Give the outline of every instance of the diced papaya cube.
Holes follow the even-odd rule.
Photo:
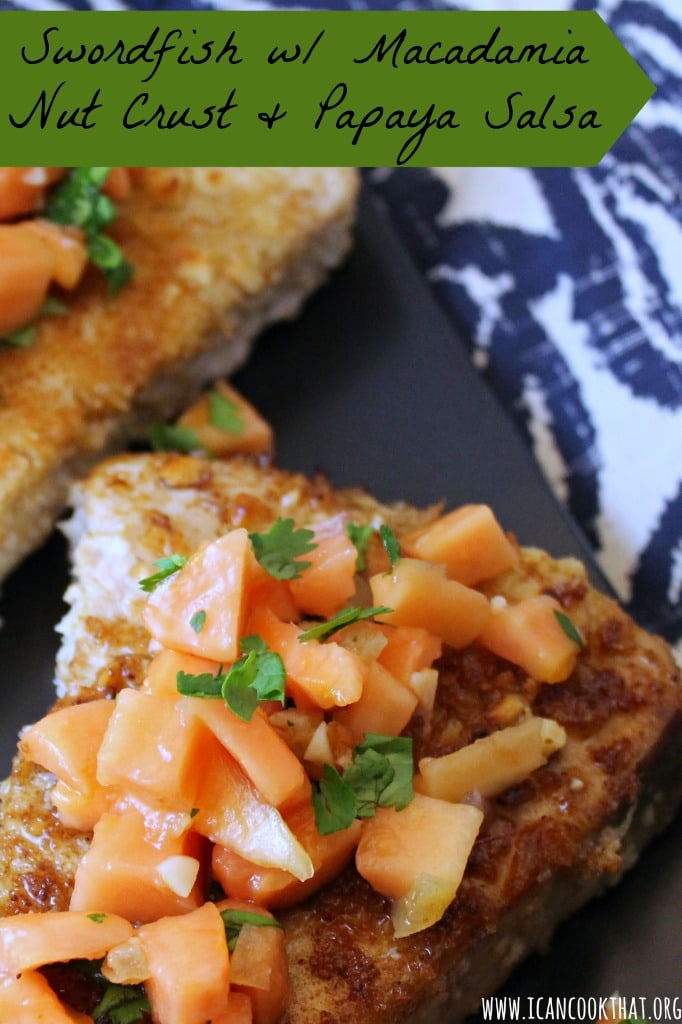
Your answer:
[[[314,868],[314,876],[301,882],[288,872],[272,868],[263,868],[218,845],[214,846],[212,856],[213,874],[229,897],[251,901],[272,908],[287,907],[307,898],[340,873],[352,857],[360,835],[360,822],[357,818],[349,828],[326,835],[320,835],[316,823],[312,803],[308,801],[286,814],[286,822],[309,854]]]
[[[164,1024],[205,1024],[227,1011],[230,979],[228,949],[223,921],[215,904],[205,903],[193,911],[176,917],[166,917],[141,926],[138,933],[149,966],[150,976],[145,983],[145,989],[151,1005],[153,1019]]]
[[[298,609],[292,594],[289,581],[273,578],[254,558],[251,568],[251,572],[248,583],[248,603],[251,608],[260,607],[268,608],[277,618],[283,621],[293,621],[299,618]]]
[[[59,779],[50,792],[50,799],[58,814],[63,825],[67,828],[85,832],[91,831],[96,823],[109,806],[109,793],[105,787],[97,785],[92,790],[84,791],[74,789]]]
[[[422,627],[400,625],[390,627],[380,626],[387,643],[377,657],[379,662],[401,682],[410,687],[413,673],[430,668],[443,652],[441,639]]]
[[[267,609],[261,608],[253,611],[249,619],[249,632],[258,634],[264,639],[270,649],[281,655],[287,672],[288,687],[297,703],[300,698],[324,709],[350,704],[358,699],[361,693],[367,670],[363,661],[356,655],[332,641],[321,642],[315,639],[300,643],[301,628],[294,624],[281,622]]]
[[[245,993],[231,989],[228,995],[228,1007],[225,1013],[217,1016],[213,1018],[212,1024],[253,1024],[253,1014],[251,1000],[249,996]]]
[[[49,245],[26,227],[24,222],[9,224],[0,224],[0,320],[0,337],[4,337],[25,326],[35,318],[43,305],[50,285],[55,263],[54,255]]]
[[[359,739],[366,733],[382,733],[386,735],[398,735],[404,730],[411,718],[418,704],[418,699],[414,692],[402,684],[381,664],[374,662],[369,665],[362,694],[355,703],[335,710],[334,719],[350,730],[353,736]]]
[[[478,638],[481,644],[501,657],[518,665],[538,682],[555,683],[565,681],[573,670],[579,650],[579,644],[566,633],[557,616],[564,615],[559,602],[550,595],[540,594],[494,609]]]
[[[271,426],[243,396],[225,381],[216,381],[211,390],[200,396],[179,418],[178,423],[192,430],[198,438],[202,449],[220,458],[238,453],[255,454],[271,453],[273,449],[273,434]]]
[[[137,811],[129,810],[121,814],[106,813],[95,826],[91,845],[77,867],[70,907],[74,910],[93,908],[124,916],[135,922],[147,922],[162,916],[188,913],[202,903],[204,874],[202,869],[190,893],[184,896],[170,888],[159,868],[169,858],[175,856],[194,857],[202,867],[205,860],[205,845],[197,834],[189,831],[181,835],[167,834],[152,842],[146,832],[144,818]]]
[[[0,987],[0,1020],[13,1024],[80,1024],[93,1024],[92,1018],[84,1014],[78,1014],[66,1007],[61,1002],[44,975],[37,971],[28,970],[15,978],[5,981]]]
[[[26,229],[33,232],[46,243],[53,253],[54,263],[52,275],[57,284],[66,289],[72,289],[78,284],[88,263],[88,255],[85,243],[85,233],[79,228],[72,225],[61,225],[50,220],[38,217],[25,222]]]
[[[341,514],[312,526],[316,547],[305,556],[305,560],[312,564],[290,583],[291,592],[300,611],[306,614],[326,618],[333,617],[355,592],[355,579],[357,550],[345,529],[346,516]]]
[[[197,716],[183,714],[182,699],[159,697],[136,690],[128,689],[120,692],[98,755],[97,780],[103,785],[128,789],[143,795],[159,805],[173,810],[187,810],[196,805],[196,793],[203,768],[207,731]]]
[[[416,794],[413,799],[401,812],[391,808],[378,808],[375,817],[364,820],[356,855],[356,870],[379,892],[390,899],[406,901],[399,909],[399,934],[405,935],[435,923],[455,896],[483,818],[482,812],[472,805],[455,804]]]
[[[44,913],[26,913],[0,919],[0,977],[6,977],[49,964],[74,959],[100,959],[114,945],[127,939],[134,933],[130,921],[93,903],[87,909]]]
[[[246,859],[267,867],[277,867],[289,871],[301,880],[313,874],[313,866],[309,856],[284,821],[280,812],[262,797],[230,754],[217,742],[211,748],[197,797],[197,813],[192,822],[194,829],[214,842],[232,849]]]
[[[185,702],[185,713],[196,715],[234,758],[266,801],[276,807],[301,798],[309,791],[309,784],[302,764],[269,722],[262,710],[257,708],[248,722],[236,715],[222,700],[195,698],[187,698]]]
[[[67,706],[50,713],[25,731],[20,741],[21,750],[26,758],[39,764],[73,789],[87,792],[96,787],[97,754],[115,705],[111,700],[99,699],[80,704]]]
[[[460,648],[467,646],[479,635],[490,614],[489,602],[483,594],[445,576],[445,567],[417,559],[401,558],[389,574],[378,574],[371,577],[370,582],[374,604],[389,607],[393,611],[377,616],[381,621],[396,625],[417,626],[428,630],[453,647]]]
[[[415,788],[426,795],[455,802],[476,790],[482,797],[491,797],[522,781],[535,769],[546,763],[550,756],[564,745],[567,736],[563,727],[551,719],[532,717],[522,723],[502,729],[446,755],[422,759],[419,764],[420,773],[415,779]]]
[[[407,555],[445,565],[448,577],[470,586],[492,578],[512,568],[518,561],[517,551],[499,524],[491,508],[484,504],[468,504],[456,509],[417,531],[401,537],[401,546]]]
[[[251,1001],[253,1014],[253,1024],[278,1024],[283,1018],[289,997],[289,979],[287,958],[285,948],[285,934],[282,928],[266,926],[258,928],[263,934],[262,941],[259,945],[259,956],[266,965],[266,970],[269,975],[269,986],[265,989],[235,983],[233,991],[241,992],[248,995]],[[220,901],[217,905],[220,912],[233,909],[269,916],[268,911],[240,900],[227,899]]]
[[[209,674],[214,677],[221,669],[221,663],[195,655],[163,648],[151,661],[141,688],[143,692],[150,693],[156,696],[178,698],[179,694],[177,683],[177,676],[180,671],[193,675]]]
[[[166,647],[191,653],[223,663],[231,663],[239,657],[239,639],[243,635],[246,583],[254,557],[247,530],[238,528],[213,541],[205,542],[180,569],[151,592],[144,611],[144,621],[152,636]],[[193,628],[202,612],[206,617],[200,629]]]

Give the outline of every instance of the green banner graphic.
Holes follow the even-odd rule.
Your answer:
[[[526,166],[584,166],[597,164],[654,91],[654,86],[596,12],[320,12],[7,12],[3,12],[0,56],[4,85],[0,102],[0,145],[6,165],[173,165]]]

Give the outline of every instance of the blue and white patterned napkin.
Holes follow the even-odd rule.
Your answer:
[[[657,86],[656,94],[597,167],[572,169],[466,168],[368,170],[368,183],[382,198],[413,257],[469,348],[474,362],[518,424],[552,488],[583,529],[619,595],[639,621],[673,641],[682,661],[682,3],[676,0],[561,0],[550,5],[544,0],[463,0],[453,5],[444,0],[328,0],[323,4],[276,0],[271,3],[240,3],[235,0],[138,0],[133,5],[144,9],[320,7],[342,9],[596,9]],[[124,6],[115,0],[77,0],[71,6],[116,10]],[[24,0],[16,6],[61,8],[55,0]]]

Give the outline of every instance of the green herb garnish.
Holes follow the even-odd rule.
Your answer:
[[[183,454],[189,454],[196,451],[203,451],[203,446],[195,431],[186,426],[178,424],[174,425],[162,423],[158,423],[150,426],[149,437],[151,446],[154,451],[174,451]]]
[[[382,524],[379,529],[380,538],[388,556],[392,568],[394,568],[400,557],[400,544],[395,534],[388,525]]]
[[[243,655],[224,673],[221,666],[214,676],[209,673],[191,674],[179,671],[176,677],[178,691],[183,695],[210,698],[221,697],[232,711],[245,721],[249,721],[260,701],[280,701],[283,705],[285,694],[286,671],[280,655],[269,650],[261,637],[254,635],[243,639],[240,645]]]
[[[225,927],[228,947],[230,952],[234,952],[242,927],[247,924],[262,927],[271,927],[282,928],[281,923],[269,916],[252,912],[235,909],[228,909],[221,912],[221,917]]]
[[[153,563],[160,570],[156,573],[139,581],[139,586],[146,592],[152,592],[163,581],[176,572],[186,563],[187,557],[174,553],[171,556],[158,559]]]
[[[107,982],[103,997],[91,1013],[96,1024],[102,1024],[106,1021],[112,1024],[136,1024],[143,1020],[143,1015],[151,1012],[151,1008],[142,985],[120,985]]]
[[[323,770],[323,778],[313,787],[312,802],[318,831],[320,835],[327,835],[348,828],[357,816],[358,805],[357,798],[353,789],[343,778],[334,766],[325,763]]]
[[[132,277],[132,267],[127,263],[119,246],[103,232],[116,215],[116,207],[112,200],[101,192],[110,171],[111,167],[82,167],[71,169],[67,175],[54,189],[45,207],[44,216],[58,224],[79,226],[84,232],[89,259],[105,274],[110,292],[115,292]]]
[[[374,528],[369,525],[358,524],[351,522],[346,522],[345,526],[347,534],[357,551],[356,566],[356,572],[362,572],[366,567],[366,554],[367,546],[371,537],[374,532]]]
[[[245,424],[236,403],[217,390],[212,390],[208,395],[209,406],[209,423],[217,429],[230,434],[243,434]]]
[[[270,575],[277,579],[289,580],[298,578],[313,563],[301,560],[301,556],[313,551],[317,545],[313,540],[314,532],[309,529],[296,527],[293,519],[278,518],[270,529],[263,533],[250,533],[250,537],[257,560]]]
[[[314,639],[321,640],[326,639],[338,630],[362,620],[381,614],[389,613],[392,609],[385,606],[377,606],[366,609],[358,607],[349,607],[343,609],[330,619],[319,623],[301,632],[298,637],[299,642],[306,642]]]
[[[333,766],[326,764],[323,770],[323,778],[315,785],[312,798],[318,832],[324,835],[348,828],[356,817],[373,817],[377,807],[395,806],[397,810],[403,809],[413,798],[413,773],[412,739],[405,737],[395,737],[378,734],[367,734],[364,741],[354,749],[352,763],[345,768],[342,774]]]
[[[201,632],[205,624],[206,618],[206,611],[202,609],[197,611],[190,617],[189,624],[193,631],[197,634]]]
[[[567,637],[580,647],[584,647],[584,639],[570,618],[566,614],[556,609],[554,613],[557,621],[563,631]]]
[[[96,923],[101,923],[105,920],[106,914],[99,912],[94,912],[96,913],[91,913],[87,915],[88,919]]]

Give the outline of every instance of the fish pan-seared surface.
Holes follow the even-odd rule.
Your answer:
[[[458,895],[440,923],[399,942],[393,938],[388,905],[351,868],[308,903],[284,913],[292,985],[291,1024],[382,1024],[390,1021],[455,1022],[476,1008],[482,996],[495,989],[526,954],[545,945],[556,924],[584,902],[617,881],[649,839],[669,823],[682,791],[682,689],[678,671],[664,642],[643,632],[610,600],[589,587],[583,567],[574,559],[553,559],[536,549],[523,549],[520,567],[491,583],[489,593],[513,599],[542,591],[554,594],[587,641],[568,682],[542,686],[508,663],[475,645],[462,651],[444,650],[435,712],[429,722],[418,718],[411,725],[417,756],[444,754],[501,727],[521,710],[556,719],[569,733],[565,748],[522,784],[485,803],[485,820]],[[199,541],[237,525],[258,531],[280,514],[303,522],[347,508],[357,522],[380,516],[399,533],[431,518],[436,511],[381,506],[361,492],[334,492],[322,478],[314,481],[241,460],[221,464],[177,456],[128,456],[106,462],[80,489],[70,532],[75,542],[75,579],[67,595],[72,608],[63,622],[57,681],[61,700],[78,701],[139,684],[148,660],[147,635],[139,623],[144,596],[136,583],[155,559],[172,552],[189,553]],[[75,863],[87,840],[61,829],[46,797],[51,780],[17,758],[4,795],[1,844],[2,912],[65,907]]]

